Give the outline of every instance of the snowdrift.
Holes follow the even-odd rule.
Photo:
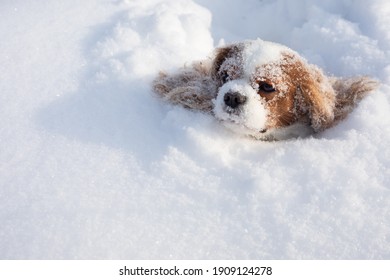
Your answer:
[[[1,27],[0,66],[0,258],[5,259],[366,259],[386,259],[390,257],[390,7],[386,0],[358,1],[267,1],[140,0],[134,1],[40,1],[29,2],[23,1],[6,1],[0,4]],[[297,51],[330,74],[339,76],[370,75],[381,81],[381,87],[362,102],[348,118],[337,126],[313,137],[276,142],[263,142],[237,136],[224,128],[212,117],[165,104],[153,95],[149,84],[160,70],[172,70],[198,59],[206,58],[216,45],[258,37],[284,44]]]

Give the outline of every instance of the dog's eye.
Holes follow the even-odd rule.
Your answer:
[[[225,83],[229,81],[229,76],[227,72],[222,72],[221,75],[221,79],[223,83]]]
[[[275,92],[276,88],[275,90],[274,86],[265,82],[260,82],[259,85],[259,91],[263,92],[264,93],[270,93]]]

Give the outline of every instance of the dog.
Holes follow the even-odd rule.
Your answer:
[[[204,112],[214,115],[221,123],[235,132],[262,140],[281,140],[293,137],[303,137],[330,128],[346,117],[367,94],[377,88],[378,82],[370,77],[364,76],[349,78],[339,78],[326,76],[320,68],[309,63],[296,52],[285,46],[275,43],[258,39],[240,42],[217,48],[211,58],[192,63],[191,67],[185,67],[172,74],[161,72],[153,82],[153,90],[166,101],[190,109]]]

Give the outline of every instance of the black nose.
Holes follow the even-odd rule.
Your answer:
[[[226,105],[232,108],[236,108],[240,105],[246,102],[246,97],[237,92],[227,92],[224,97],[224,101]]]

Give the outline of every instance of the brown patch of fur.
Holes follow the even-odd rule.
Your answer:
[[[254,79],[261,81],[265,81],[275,87],[276,91],[270,94],[264,95],[260,94],[266,102],[266,105],[270,113],[266,128],[275,128],[288,126],[298,121],[309,123],[316,131],[324,129],[332,125],[334,119],[333,110],[335,102],[335,94],[330,84],[327,79],[317,67],[308,64],[303,60],[293,54],[285,53],[281,61],[270,64],[260,66]],[[280,68],[281,75],[274,74],[276,68]]]
[[[222,64],[228,59],[231,58],[237,58],[241,52],[242,50],[242,46],[241,48],[239,44],[237,45],[231,45],[226,47],[218,48],[216,49],[215,53],[215,57],[212,64],[211,69],[211,74],[212,76],[219,86],[222,86],[221,69]],[[237,72],[240,70],[238,69],[228,69],[232,72]]]
[[[333,125],[334,119],[335,93],[330,84],[327,78],[320,69],[313,65],[308,64],[303,60],[291,55],[287,55],[283,64],[283,72],[287,74],[286,76],[290,79],[291,88],[290,90],[294,95],[296,109],[297,119],[306,116],[310,119],[310,124],[315,131],[323,130]]]
[[[344,78],[330,78],[333,87],[336,93],[335,116],[335,121],[337,122],[344,119],[357,105],[362,99],[379,86],[379,82],[371,78],[366,76],[360,77]]]

